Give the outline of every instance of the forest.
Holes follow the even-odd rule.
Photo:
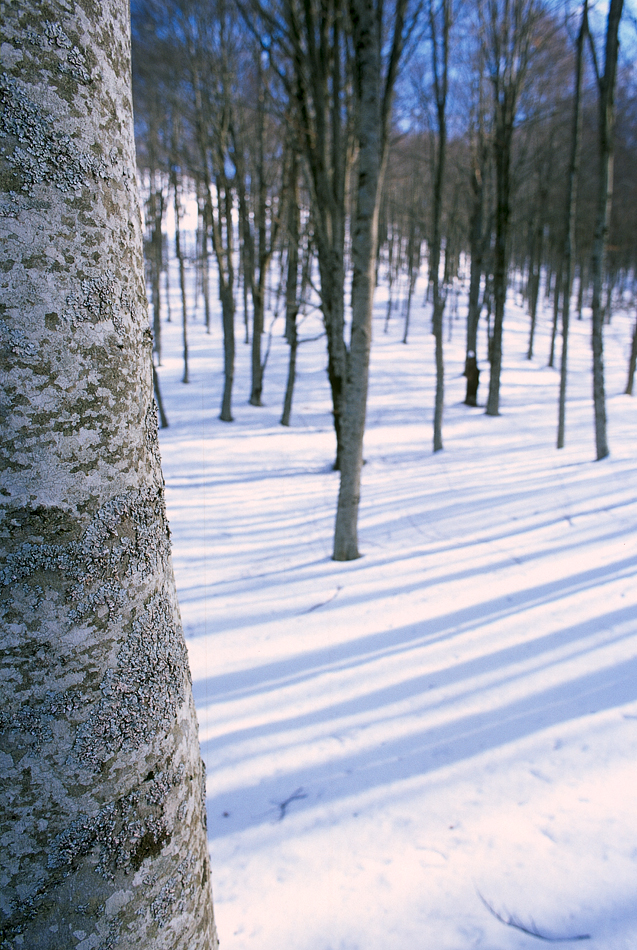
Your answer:
[[[212,270],[222,311],[225,381],[219,419],[232,422],[236,337],[251,346],[250,404],[261,405],[271,317],[284,310],[284,332],[289,348],[289,372],[281,422],[289,425],[299,338],[297,322],[307,307],[319,305],[323,318],[336,445],[334,466],[341,474],[333,557],[344,561],[358,556],[357,526],[374,286],[382,279],[389,285],[386,325],[400,306],[403,341],[408,345],[412,299],[417,275],[425,270],[437,369],[432,450],[443,449],[444,323],[466,289],[466,403],[475,406],[479,373],[488,365],[487,415],[498,416],[507,287],[517,282],[529,313],[527,358],[533,358],[539,294],[552,301],[553,323],[549,361],[561,374],[556,445],[565,445],[570,299],[577,320],[590,304],[596,458],[608,455],[602,333],[617,303],[634,298],[637,200],[637,101],[634,66],[634,19],[615,1],[605,14],[596,6],[516,0],[397,2],[383,10],[334,3],[141,1],[132,3],[135,122],[138,160],[145,201],[147,272],[152,304],[155,360],[162,363],[162,301],[169,254],[177,257],[182,300],[184,382],[188,382],[186,269],[194,268],[206,326],[210,327]],[[186,249],[178,226],[186,205],[196,201],[199,221],[195,246]],[[625,390],[632,393],[637,340],[633,332]],[[488,353],[477,357],[479,321],[487,322]],[[168,245],[167,215],[173,222]]]
[[[221,941],[235,950],[384,950],[388,947],[527,950],[542,941],[630,950],[637,933],[631,886],[635,868],[636,589],[635,414],[635,124],[634,23],[630,6],[517,2],[386,4],[373,101],[379,139],[373,202],[379,230],[365,248],[360,173],[364,145],[362,40],[350,16],[366,4],[246,3],[133,7],[137,150],[145,217],[147,284],[155,330],[155,365],[167,424],[160,434],[175,566],[207,773],[207,812],[215,911]],[[347,490],[357,502],[356,535],[341,536],[333,514],[347,512]],[[356,296],[367,274],[371,284],[371,313]],[[383,97],[393,82],[393,101],[384,130]],[[364,405],[364,450],[353,410]]]

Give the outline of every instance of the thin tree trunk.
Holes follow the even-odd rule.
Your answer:
[[[554,288],[552,328],[548,366],[553,368],[555,359],[555,345],[559,320],[560,308],[560,299],[563,299],[566,292],[564,277],[563,262],[561,257],[555,275]]]
[[[627,383],[625,391],[625,394],[632,395],[637,358],[637,322],[636,320],[632,338],[631,352],[629,362]]]
[[[603,354],[603,326],[602,291],[613,193],[614,119],[614,99],[618,51],[618,32],[624,0],[611,0],[608,15],[604,74],[599,80],[599,135],[600,169],[597,202],[597,214],[591,268],[593,292],[592,297],[593,400],[594,404],[596,455],[598,461],[609,455],[607,433]]]
[[[252,282],[253,322],[251,364],[252,379],[251,386],[250,405],[262,407],[263,374],[264,370],[261,351],[264,322],[266,279],[271,254],[266,247],[266,204],[267,196],[264,161],[265,103],[261,65],[261,53],[259,49],[258,54],[258,75],[259,89],[257,111],[257,147],[256,180],[251,183],[256,192],[255,225],[258,247],[255,258],[258,263],[258,275]]]
[[[165,277],[164,283],[165,289],[166,315],[166,322],[171,322],[170,293],[169,266],[168,254],[165,263],[164,277]]]
[[[235,315],[233,250],[233,226],[232,221],[233,195],[224,173],[220,172],[217,176],[216,186],[217,198],[217,214],[215,215],[208,183],[206,184],[207,192],[208,215],[211,225],[213,247],[218,267],[219,295],[222,311],[224,362],[224,385],[219,420],[232,423],[232,397],[234,377],[235,345],[234,319]]]
[[[493,277],[493,296],[495,305],[490,358],[491,362],[489,391],[486,409],[486,415],[499,416],[500,394],[500,382],[502,358],[502,337],[506,298],[508,266],[507,252],[510,212],[510,165],[511,155],[512,121],[504,120],[496,134],[496,150],[495,154],[497,187],[496,230]]]
[[[290,426],[292,402],[296,371],[296,362],[298,343],[297,322],[298,306],[298,271],[300,234],[299,173],[298,152],[293,148],[290,166],[290,200],[288,212],[288,233],[287,237],[288,249],[287,274],[285,298],[286,310],[286,336],[289,348],[289,357],[287,381],[282,416],[280,421],[283,426]]]
[[[160,281],[163,262],[163,245],[162,226],[164,206],[164,200],[161,186],[157,190],[155,178],[158,173],[151,168],[151,192],[149,200],[149,210],[151,221],[151,246],[150,250],[151,264],[151,290],[153,313],[153,350],[157,356],[158,364],[161,365],[162,348],[161,343],[161,304]]]
[[[573,120],[565,213],[566,223],[566,235],[563,259],[564,274],[562,320],[562,345],[558,418],[557,449],[563,448],[565,443],[565,426],[568,346],[570,303],[572,284],[573,258],[577,205],[577,191],[582,119],[581,103],[583,50],[588,26],[587,0],[585,0],[576,48],[575,86],[573,109]]]
[[[205,820],[205,776],[198,749],[196,720],[170,555],[152,385],[151,341],[145,297],[141,221],[132,171],[136,166],[132,125],[128,2],[107,0],[95,6],[25,0],[3,6],[3,118],[0,142],[4,165],[2,188],[13,213],[4,220],[16,260],[2,304],[7,327],[0,518],[0,581],[5,621],[0,630],[4,670],[2,690],[2,771],[0,786],[3,947],[57,950],[78,946],[124,950],[215,950],[217,943],[212,913]],[[42,84],[43,59],[59,81]],[[34,158],[32,165],[21,162],[18,144]]]
[[[587,269],[583,260],[580,260],[578,278],[578,298],[577,302],[578,320],[583,320],[583,314],[584,292],[587,281]]]
[[[482,220],[483,216],[483,189],[479,185],[479,193],[474,195],[474,205],[471,218],[470,237],[470,247],[471,259],[468,304],[466,354],[472,353],[477,357],[477,339],[480,311],[480,289],[483,267],[483,253],[484,241]]]
[[[206,328],[206,332],[210,334],[211,318],[209,282],[209,259],[208,236],[209,232],[208,209],[208,203],[204,192],[202,212],[202,240],[201,244],[202,264],[202,291],[204,303],[204,324]]]
[[[174,164],[171,171],[174,199],[175,231],[175,248],[178,265],[182,308],[182,336],[184,369],[182,379],[185,384],[189,383],[188,346],[187,319],[187,305],[185,275],[185,267],[181,244],[180,222],[181,208],[179,197],[177,176]]]
[[[159,415],[160,425],[162,429],[168,428],[169,424],[164,408],[163,403],[158,375],[154,364],[153,362],[152,370],[153,389]]]
[[[433,331],[435,343],[436,382],[433,433],[433,452],[443,449],[442,428],[444,402],[443,318],[446,300],[445,292],[441,292],[439,275],[442,237],[441,230],[446,148],[446,110],[448,67],[448,43],[451,20],[450,0],[442,0],[440,7],[442,23],[438,21],[432,0],[429,3],[430,39],[432,47],[432,55],[438,136],[435,163],[433,202],[433,230],[430,259],[430,281],[433,292]],[[446,253],[445,260],[445,272],[447,271],[448,257]]]
[[[420,263],[420,237],[414,233],[410,238],[410,245],[408,251],[408,289],[405,307],[404,322],[404,329],[402,342],[407,345],[410,320],[411,306]]]
[[[530,318],[530,326],[527,359],[532,360],[534,353],[534,346],[537,321],[537,312],[542,265],[544,236],[544,223],[543,216],[540,211],[535,232],[533,244],[533,253],[531,262],[528,291]],[[540,191],[539,207],[543,208],[547,199],[547,192],[543,187]]]

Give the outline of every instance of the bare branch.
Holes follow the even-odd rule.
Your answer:
[[[494,908],[483,896],[479,891],[475,891],[485,907],[497,920],[504,924],[536,938],[548,942],[560,942],[579,941],[590,939],[590,934],[567,935],[563,936],[552,935],[541,932],[531,918],[528,925],[523,923],[519,918],[505,911],[503,914],[498,913]]]

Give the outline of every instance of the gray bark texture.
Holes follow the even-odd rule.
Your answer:
[[[602,288],[605,269],[613,191],[615,96],[616,79],[619,44],[618,32],[623,6],[623,0],[611,0],[608,15],[604,75],[598,78],[599,92],[599,143],[600,167],[597,202],[597,215],[591,265],[592,291],[592,304],[593,395],[595,422],[596,459],[601,460],[609,455],[604,377]]]
[[[493,94],[494,158],[496,177],[495,238],[493,274],[494,321],[490,349],[490,378],[486,415],[499,416],[500,402],[500,381],[502,362],[502,340],[508,277],[512,181],[511,166],[514,131],[519,99],[524,85],[530,58],[537,47],[535,29],[539,8],[536,0],[506,0],[502,3],[497,0],[487,0],[482,28],[485,60],[490,76]]]
[[[566,401],[570,307],[573,273],[573,250],[575,242],[575,236],[577,205],[577,183],[578,179],[582,121],[581,97],[583,77],[582,71],[584,45],[588,26],[587,0],[585,0],[580,28],[576,45],[575,81],[571,145],[565,213],[566,233],[563,257],[564,276],[562,322],[562,345],[558,415],[557,449],[563,448],[565,443]]]
[[[341,474],[334,536],[333,559],[339,561],[358,559],[358,520],[372,329],[372,310],[375,285],[375,267],[381,190],[386,165],[392,97],[396,74],[403,47],[403,29],[407,0],[398,0],[393,11],[393,40],[384,82],[382,64],[382,3],[371,0],[349,0],[354,54],[353,73],[356,107],[356,133],[358,156],[355,190],[355,205],[351,227],[352,279],[351,302],[352,318],[350,344],[347,354],[347,373],[341,436]]]
[[[0,80],[0,174],[2,386],[0,603],[2,645],[0,739],[0,948],[211,950],[216,949],[205,828],[205,790],[186,652],[173,581],[152,388],[151,340],[143,280],[141,219],[136,186],[130,86],[129,12],[126,0],[26,0],[1,3],[3,71]]]

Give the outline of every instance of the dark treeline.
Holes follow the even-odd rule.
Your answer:
[[[161,322],[177,315],[165,312],[168,255],[176,257],[183,304],[184,382],[189,381],[184,247],[179,222],[186,196],[198,199],[199,223],[195,261],[206,326],[211,324],[210,267],[215,266],[223,328],[225,384],[219,418],[231,423],[236,332],[252,348],[251,404],[260,406],[267,358],[268,309],[283,315],[290,362],[282,424],[290,424],[298,340],[298,317],[314,292],[323,313],[336,443],[335,464],[341,479],[334,548],[337,560],[358,557],[357,524],[374,284],[382,279],[390,289],[384,328],[400,319],[402,339],[407,344],[416,278],[426,268],[436,359],[433,451],[443,448],[445,328],[462,315],[466,338],[466,405],[477,405],[479,322],[485,321],[488,343],[488,415],[498,415],[507,288],[513,280],[529,312],[528,359],[533,358],[537,310],[550,300],[553,328],[549,363],[561,371],[557,447],[564,446],[569,318],[591,320],[597,459],[607,455],[602,333],[617,301],[634,292],[637,261],[637,76],[618,48],[623,0],[612,0],[605,20],[593,19],[587,5],[529,0],[395,0],[387,4],[372,0],[132,0],[134,89],[138,159],[146,200],[148,284],[152,303],[156,361],[161,362]],[[632,393],[637,347],[637,323],[625,391]],[[171,207],[176,225],[167,250],[166,213]]]

